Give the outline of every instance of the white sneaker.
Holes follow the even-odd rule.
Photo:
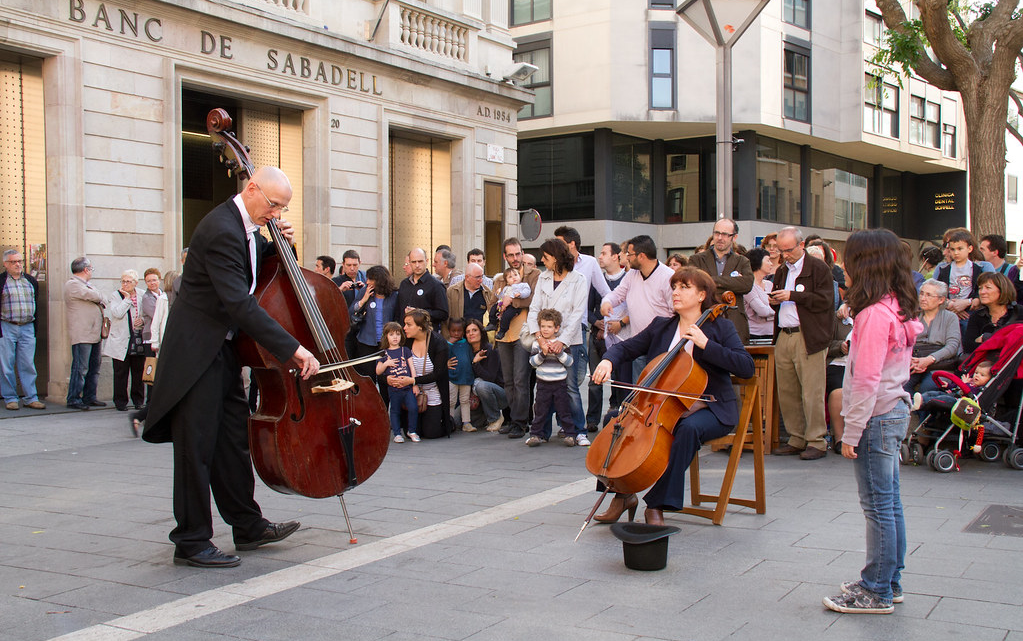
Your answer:
[[[912,407],[913,410],[919,410],[922,405],[923,401],[921,393],[917,392],[918,393],[914,393],[912,400],[913,400]]]
[[[584,435],[580,435],[576,437],[576,445],[585,447],[592,445],[588,438]]]
[[[472,432],[476,432],[478,428],[474,427],[471,423],[465,423],[461,428],[463,432],[471,433]]]
[[[412,433],[410,434],[409,435],[409,439],[413,442],[420,442],[421,439],[417,433]]]
[[[503,424],[504,422],[504,417],[501,413],[498,418],[493,422],[489,424],[486,428],[486,432],[498,432]]]
[[[405,441],[404,437],[400,434],[399,434],[394,437],[393,442],[396,443],[404,443]]]

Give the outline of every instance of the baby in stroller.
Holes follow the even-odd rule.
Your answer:
[[[1001,457],[1007,465],[1016,469],[1023,469],[1023,451],[1019,438],[1020,415],[1023,410],[1021,395],[1023,388],[1023,323],[1014,323],[998,330],[980,345],[958,370],[970,373],[966,381],[947,371],[934,371],[932,378],[942,391],[914,395],[914,406],[921,414],[920,424],[909,435],[902,447],[903,462],[913,461],[920,465],[926,463],[939,472],[948,472],[958,468],[960,453],[973,452],[984,461],[994,461]]]
[[[962,397],[964,388],[969,390],[968,394],[975,397],[992,378],[992,368],[995,364],[991,361],[983,361],[976,365],[972,375],[967,376],[965,380],[956,378],[961,385],[960,387],[952,387],[947,390],[937,390],[914,394],[912,408],[917,410],[921,423],[929,413],[921,408],[925,405],[932,407],[938,406],[943,409],[951,409],[957,400]]]

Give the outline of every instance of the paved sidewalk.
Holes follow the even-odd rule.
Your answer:
[[[110,410],[40,413],[0,421],[0,576],[3,588],[0,640],[79,639],[460,639],[813,639],[817,641],[853,639],[1023,639],[1023,538],[962,532],[989,504],[1023,506],[1023,474],[1000,465],[968,460],[959,474],[941,475],[924,468],[902,467],[902,486],[910,545],[904,582],[906,599],[891,616],[838,615],[821,606],[821,597],[836,593],[840,582],[857,577],[864,558],[864,525],[849,461],[832,456],[817,462],[767,458],[768,514],[733,507],[720,528],[692,516],[665,515],[683,531],[670,539],[669,567],[659,572],[634,572],[623,567],[621,545],[604,526],[591,526],[575,544],[572,540],[597,495],[583,465],[586,449],[549,444],[537,449],[488,433],[459,434],[448,440],[393,445],[379,472],[345,497],[360,543],[350,545],[338,502],[276,494],[257,481],[257,498],[271,520],[301,519],[302,529],[286,541],[244,554],[239,568],[205,571],[171,564],[171,447],[146,444],[130,437],[127,414]],[[706,479],[719,479],[726,456],[704,450],[701,465]],[[233,552],[229,530],[217,516],[215,543]],[[747,468],[737,482],[736,494],[750,494],[753,480]]]

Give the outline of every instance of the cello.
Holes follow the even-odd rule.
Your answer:
[[[249,444],[253,464],[262,481],[278,492],[316,498],[339,497],[352,544],[357,542],[342,494],[366,480],[381,465],[389,444],[390,427],[387,411],[374,382],[352,369],[354,365],[379,358],[377,353],[362,359],[350,360],[344,350],[344,337],[351,328],[346,303],[336,285],[321,275],[300,267],[290,245],[273,218],[266,224],[278,255],[263,261],[253,295],[267,313],[302,344],[316,346],[311,350],[321,365],[319,373],[306,380],[244,334],[240,337],[238,350],[241,363],[249,367],[261,393],[259,407],[249,418]],[[255,172],[247,150],[229,130],[233,121],[224,109],[213,109],[207,116],[207,130],[230,175],[248,179]]]
[[[635,385],[611,381],[611,385],[632,390],[619,406],[619,412],[594,438],[586,457],[586,469],[603,483],[604,489],[576,537],[586,528],[608,492],[635,493],[650,487],[664,474],[668,464],[674,429],[678,421],[697,401],[715,402],[714,398],[704,394],[708,378],[707,373],[685,349],[689,339],[682,339],[667,352],[652,359],[642,371],[639,382]],[[706,309],[695,323],[697,327],[715,319],[736,303],[734,294],[726,290],[721,297],[723,302]]]

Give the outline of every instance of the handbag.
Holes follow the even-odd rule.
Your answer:
[[[101,333],[101,339],[105,339],[108,338],[111,326],[111,321],[109,317],[104,316],[102,320]]]
[[[420,385],[420,390],[416,397],[417,404],[419,413],[422,413],[426,411],[428,406],[428,399],[425,391],[424,391]],[[428,334],[426,344],[426,351],[424,355],[424,360],[429,357],[428,353],[430,336]]]
[[[930,356],[944,347],[943,345],[923,342],[925,343],[916,343],[913,348],[912,355],[913,358],[922,358]],[[958,357],[954,356],[936,362],[926,369],[930,371],[942,370],[953,371],[958,367]]]
[[[469,401],[470,409],[475,410],[479,409],[480,405],[480,399],[473,390],[470,394]]]
[[[143,383],[152,384],[155,380],[155,372],[158,358],[155,356],[149,356],[151,357],[146,357],[143,370],[142,379]]]

